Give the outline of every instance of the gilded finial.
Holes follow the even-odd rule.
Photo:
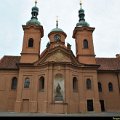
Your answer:
[[[37,0],[35,0],[35,7],[37,4]]]
[[[80,6],[82,10],[82,0],[80,0]]]
[[[56,18],[56,28],[58,28],[58,15]]]

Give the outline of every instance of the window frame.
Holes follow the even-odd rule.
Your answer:
[[[92,82],[90,78],[86,79],[86,88],[87,90],[91,90],[92,88]]]
[[[78,79],[75,77],[73,77],[73,82],[72,80],[73,84],[73,92],[78,92]]]
[[[83,47],[84,49],[88,49],[89,47],[88,41],[89,40],[85,39],[83,41]]]
[[[39,90],[40,92],[44,92],[45,86],[45,80],[44,76],[41,76],[39,80]]]
[[[94,103],[93,99],[87,99],[87,110],[88,112],[93,111],[94,111]]]
[[[101,92],[102,92],[102,86],[101,82],[98,82],[98,91]]]
[[[28,48],[33,48],[34,46],[34,39],[33,38],[29,38],[28,43]]]
[[[11,86],[11,90],[16,90],[17,88],[17,78],[15,77],[12,78]]]
[[[25,78],[24,83],[24,89],[29,89],[30,87],[30,78],[26,77],[28,78]]]
[[[110,81],[108,84],[108,88],[109,92],[113,92],[113,85]]]

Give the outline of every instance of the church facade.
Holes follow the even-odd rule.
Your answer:
[[[0,59],[0,111],[28,112],[53,113],[71,113],[96,112],[104,112],[102,111],[111,112],[116,112],[120,111],[120,56],[118,53],[115,58],[96,58],[94,50],[93,38],[92,34],[93,34],[95,28],[91,27],[85,20],[85,14],[82,8],[82,4],[80,4],[79,17],[79,21],[73,31],[73,37],[75,41],[76,45],[76,54],[74,55],[71,49],[71,45],[69,43],[65,46],[65,41],[67,34],[63,30],[58,27],[58,21],[56,21],[56,28],[52,29],[48,36],[50,41],[47,45],[45,50],[40,54],[41,42],[42,38],[44,35],[44,31],[43,27],[37,18],[39,10],[35,3],[31,13],[32,15],[31,19],[26,24],[22,26],[24,31],[23,44],[21,54],[21,56],[5,56]]]

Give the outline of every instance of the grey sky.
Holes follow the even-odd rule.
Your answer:
[[[97,57],[115,57],[116,54],[120,53],[120,9],[119,4],[120,6],[120,0],[83,0],[83,8],[85,11],[86,16],[85,17],[86,21],[90,24],[91,27],[95,27],[96,28],[93,34],[94,45],[95,53]],[[22,49],[23,35],[22,25],[26,24],[27,21],[30,20],[31,16],[31,9],[34,5],[34,0],[2,0],[0,4],[0,36],[0,58],[4,56],[5,55],[20,55]],[[66,42],[67,43],[68,42],[72,45],[72,49],[75,54],[75,42],[73,38],[72,37],[73,31],[75,26],[78,21],[78,10],[80,9],[80,5],[79,4],[80,0],[38,0],[39,14],[38,18],[42,25],[43,25],[44,31],[44,37],[42,38],[41,49],[41,53],[46,47],[46,45],[49,40],[48,35],[51,30],[51,29],[55,28],[56,20],[56,16],[60,17],[59,18],[59,27],[65,31],[67,35]]]

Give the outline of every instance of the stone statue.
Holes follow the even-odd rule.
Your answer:
[[[59,83],[58,84],[56,88],[56,94],[55,99],[56,101],[60,101],[63,100],[63,97],[61,93],[61,87]]]
[[[61,88],[59,82],[56,88],[56,92],[57,96],[61,96],[61,91],[60,93]]]

